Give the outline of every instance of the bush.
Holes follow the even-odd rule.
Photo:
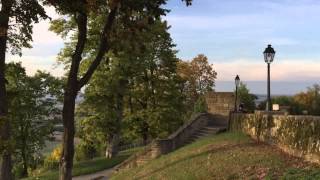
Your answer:
[[[57,169],[59,166],[59,162],[62,152],[62,148],[63,147],[59,146],[55,148],[50,155],[45,158],[44,163],[44,168],[47,169]]]
[[[90,143],[86,143],[82,142],[76,147],[75,154],[75,159],[76,161],[80,161],[92,159],[95,157],[99,156],[99,151],[98,153],[97,147]]]
[[[23,173],[24,169],[23,168],[23,164],[21,163],[16,163],[15,165],[14,163],[13,170],[14,176],[18,178],[22,178],[24,174]]]
[[[208,108],[206,101],[204,96],[202,96],[198,98],[194,106],[194,113],[202,113],[207,112]]]

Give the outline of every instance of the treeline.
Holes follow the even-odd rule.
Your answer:
[[[273,97],[272,99],[272,103],[274,104],[278,104],[282,106],[288,110],[289,114],[298,115],[320,115],[320,85],[316,84],[312,86],[307,88],[306,92],[301,92],[292,96],[283,96]],[[266,103],[262,102],[259,106],[258,108],[260,109],[264,109]]]
[[[315,83],[312,87],[307,87],[306,91],[298,93],[294,95],[290,96],[275,96],[271,98],[271,104],[279,104],[281,110],[284,110],[293,115],[320,115],[320,85]],[[267,99],[259,104],[255,105],[256,96],[250,93],[245,83],[241,82],[238,88],[238,93],[239,101],[243,106],[245,112],[253,113],[256,110],[266,110]]]

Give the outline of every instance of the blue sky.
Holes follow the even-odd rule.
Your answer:
[[[178,57],[185,60],[189,60],[201,53],[207,55],[214,68],[218,74],[218,81],[232,81],[237,73],[243,81],[264,81],[266,78],[266,64],[264,63],[262,53],[267,44],[271,43],[274,47],[277,53],[272,68],[271,80],[280,82],[285,81],[305,81],[311,84],[317,83],[320,76],[320,1],[316,0],[203,0],[194,0],[193,5],[189,7],[184,6],[181,0],[170,0],[166,6],[171,11],[165,18],[172,27],[170,32],[179,52]],[[17,61],[23,60],[23,65],[27,66],[27,70],[31,75],[37,69],[41,69],[49,71],[56,75],[62,74],[61,67],[51,69],[55,63],[55,58],[60,49],[63,45],[62,40],[53,33],[48,31],[48,22],[42,22],[35,26],[33,49],[24,51],[24,55],[22,58],[16,57],[10,57],[10,59]],[[53,18],[57,17],[53,9],[48,9],[49,13]],[[306,87],[300,87],[301,90]]]

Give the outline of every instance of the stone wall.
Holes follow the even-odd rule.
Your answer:
[[[209,121],[211,121],[210,117],[212,117],[208,114],[206,113],[202,113],[197,115],[193,119],[185,124],[172,134],[166,139],[160,140],[155,140],[153,143],[154,150],[152,154],[153,157],[157,157],[163,154],[165,154],[174,150],[182,146],[195,132],[208,125]]]
[[[207,106],[208,104],[208,112],[212,114],[218,114],[228,117],[230,112],[234,110],[235,97],[233,92],[210,92],[205,95]]]
[[[286,152],[292,155],[300,157],[312,162],[320,163],[320,117],[312,116],[303,116],[281,115],[271,115],[260,113],[252,114],[232,113],[230,117],[230,124],[229,128],[233,131],[241,131],[250,135],[255,139],[272,144],[276,145]]]
[[[116,167],[115,168],[116,171],[120,171],[119,170],[133,167],[138,166],[146,160],[150,160],[173,151],[180,147],[197,131],[209,124],[216,123],[219,125],[225,125],[225,123],[220,121],[220,115],[213,115],[206,113],[202,113],[197,115],[196,115],[189,121],[172,134],[166,139],[159,139],[155,140],[150,144],[144,148],[144,150],[132,156],[128,159]]]

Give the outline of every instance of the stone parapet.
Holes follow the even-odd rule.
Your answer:
[[[320,117],[316,116],[305,116],[283,115],[276,115],[259,113],[253,114],[232,113],[230,117],[230,124],[229,128],[233,131],[241,131],[260,141],[276,145],[283,150],[288,153],[295,156],[301,157],[309,161],[313,162],[320,163]]]

